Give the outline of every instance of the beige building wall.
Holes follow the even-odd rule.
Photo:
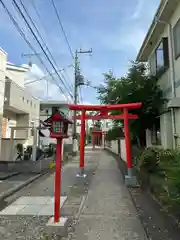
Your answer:
[[[8,149],[11,149],[11,143],[16,144],[19,142],[23,143],[25,147],[25,145],[33,145],[33,136],[32,131],[29,127],[37,127],[39,124],[39,100],[32,96],[24,87],[24,81],[28,68],[21,67],[8,63],[7,62],[7,55],[1,48],[0,50],[0,145],[3,149],[2,155],[0,151],[0,160],[12,160],[10,154],[8,158]],[[10,140],[11,134],[11,127],[25,127],[20,129],[16,129],[13,136],[14,140],[12,141]],[[38,131],[37,133],[37,139],[38,137]],[[1,141],[2,137],[4,141]]]
[[[0,50],[0,155],[1,153],[1,147],[2,131],[2,125],[3,115],[4,101],[4,97],[5,81],[6,64],[7,59],[7,55],[1,48]]]
[[[170,64],[173,60],[175,71],[175,89],[176,97],[180,99],[180,57],[177,59],[172,59],[171,49],[170,38],[170,29],[168,24],[165,24],[164,32],[159,36],[157,43],[152,52],[149,58],[151,72],[153,73],[153,70],[155,70],[155,61],[153,59],[155,51],[163,37],[168,37],[169,51],[169,58]],[[161,143],[163,147],[168,148],[172,148],[173,144],[173,136],[172,119],[170,111],[168,111],[163,113],[160,117],[161,137]],[[172,92],[171,71],[172,71],[171,64],[170,65],[170,66],[158,81],[158,83],[163,91],[164,93],[165,98],[169,100],[173,98]],[[175,125],[177,137],[177,145],[180,146],[180,109],[176,108],[175,111]],[[178,6],[174,11],[173,15],[169,22],[171,25],[172,29],[173,29],[175,25],[180,18],[180,1],[178,5]],[[146,138],[148,145],[150,141],[149,137],[149,133],[147,133],[148,137]]]
[[[28,70],[28,68],[21,67],[21,68],[9,63],[7,63],[6,70],[6,77],[10,78],[8,79],[13,79],[14,82],[18,85],[23,88],[25,87],[24,80],[25,74]]]

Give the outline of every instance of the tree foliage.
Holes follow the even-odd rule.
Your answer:
[[[101,129],[102,125],[102,124],[101,120],[92,120],[92,123],[94,127]],[[87,114],[90,116],[95,116],[99,113],[97,112],[92,111]]]
[[[157,76],[151,76],[147,74],[147,69],[144,63],[133,63],[125,77],[117,78],[110,72],[104,74],[104,85],[101,85],[98,90],[99,98],[102,104],[119,104],[135,102],[143,102],[141,109],[134,110],[128,111],[132,113],[138,114],[139,119],[134,121],[130,121],[132,134],[133,136],[138,138],[140,141],[144,139],[145,129],[150,129],[156,123],[157,117],[159,115],[163,105],[165,102],[162,92],[160,88],[157,84]],[[112,112],[112,114],[118,114],[117,110],[116,112]],[[114,122],[117,123],[117,121]]]
[[[118,138],[123,137],[124,133],[123,134],[122,128],[115,126],[115,127],[109,130],[106,136],[106,140],[111,141],[111,140],[120,139]]]

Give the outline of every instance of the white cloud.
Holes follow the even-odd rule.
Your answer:
[[[110,50],[117,51],[132,52],[132,50],[138,51],[137,50],[139,49],[142,42],[145,36],[145,32],[144,29],[143,29],[132,24],[132,25],[127,27],[126,29],[124,28],[120,30],[119,30],[113,34],[110,34],[105,37],[107,38],[105,38],[101,35],[98,32],[98,38],[101,39],[100,44],[102,45],[100,46]]]
[[[133,11],[132,19],[138,19],[141,15],[142,9],[143,11],[144,0],[137,0],[137,5],[134,12]]]
[[[70,97],[69,94],[63,94],[60,90],[58,86],[50,81],[50,80],[39,67],[35,64],[33,64],[31,69],[29,73],[28,71],[25,81],[25,85],[27,90],[33,95],[41,99],[47,99],[63,101],[70,101]]]
[[[73,12],[73,8],[69,9],[64,1],[59,1],[62,8],[61,17],[71,46],[73,50],[81,48],[86,49],[93,48],[92,61],[85,62],[89,57],[80,56],[80,67],[86,79],[92,81],[92,85],[96,86],[103,82],[104,77],[102,73],[112,69],[116,76],[122,76],[127,70],[129,60],[135,58],[135,54],[139,49],[143,40],[149,24],[159,1],[160,0],[153,0],[149,1],[145,0],[124,0],[122,1],[116,0],[112,3],[108,1],[92,1],[77,1],[75,5],[77,11]],[[65,66],[72,63],[72,59],[68,51],[67,45],[59,28],[57,20],[53,14],[49,19],[47,14],[52,13],[50,8],[40,0],[38,9],[41,9],[40,14],[44,23],[45,33],[43,30],[32,7],[32,4],[27,1],[29,11],[33,19],[37,24],[38,28],[47,44],[53,56],[56,60],[58,68]],[[48,87],[47,80],[43,80],[28,84],[27,89],[34,95],[40,98],[47,99],[65,100],[68,96],[64,96],[52,80],[48,79]],[[9,36],[6,42],[13,37],[15,41],[15,33],[19,37],[16,43],[17,48],[13,50],[14,54],[19,55],[23,52],[29,52],[29,49],[23,48],[22,39],[4,11],[1,11],[1,19],[7,24],[0,26],[1,36]],[[33,40],[32,35],[25,26],[22,20],[13,8],[11,1],[9,0],[7,4],[18,22],[23,29],[23,31],[37,51],[41,52],[36,42]],[[44,77],[46,75],[38,66],[34,64],[28,77],[27,82]],[[84,99],[95,101],[95,94],[90,94],[96,90],[89,88],[88,90],[85,88],[82,94]],[[72,68],[69,75],[71,80],[74,78]],[[10,35],[3,34],[2,30],[6,31]],[[12,51],[9,46],[8,52]],[[131,4],[136,1],[136,5]],[[69,82],[68,78],[65,80]]]
[[[138,51],[141,45],[146,33],[143,29],[136,27],[135,28],[129,31],[124,33],[124,35],[123,39],[120,39],[120,43],[119,43],[122,50],[125,47],[131,46],[134,50]]]

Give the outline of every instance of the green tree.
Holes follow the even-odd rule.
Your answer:
[[[101,120],[92,120],[92,123],[94,127],[101,129],[102,124]],[[89,112],[88,115],[90,116],[94,116],[98,115],[98,112]]]
[[[147,74],[147,69],[145,64],[141,63],[132,63],[132,65],[128,71],[125,77],[117,78],[114,76],[112,72],[106,73],[104,75],[104,85],[101,85],[98,90],[99,97],[98,97],[102,104],[119,104],[135,102],[143,102],[141,109],[134,110],[128,111],[131,113],[138,114],[139,118],[136,120],[130,121],[132,136],[133,138],[137,138],[139,144],[144,146],[145,142],[145,129],[151,129],[156,122],[162,108],[165,102],[162,92],[160,88],[157,84],[157,76],[151,76]],[[116,114],[120,111],[113,111],[112,114]],[[118,122],[119,121],[114,121],[116,127]]]

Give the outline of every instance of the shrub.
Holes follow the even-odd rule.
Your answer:
[[[140,171],[153,172],[155,172],[157,170],[158,160],[158,151],[154,148],[147,148],[139,155],[138,160],[137,166]]]
[[[157,198],[169,209],[173,210],[176,214],[180,213],[179,209],[180,199],[180,150],[164,150],[156,148],[146,148],[140,155],[138,159],[138,168],[140,172],[144,172],[148,173],[148,177],[150,178],[150,183],[154,193],[155,193]]]

